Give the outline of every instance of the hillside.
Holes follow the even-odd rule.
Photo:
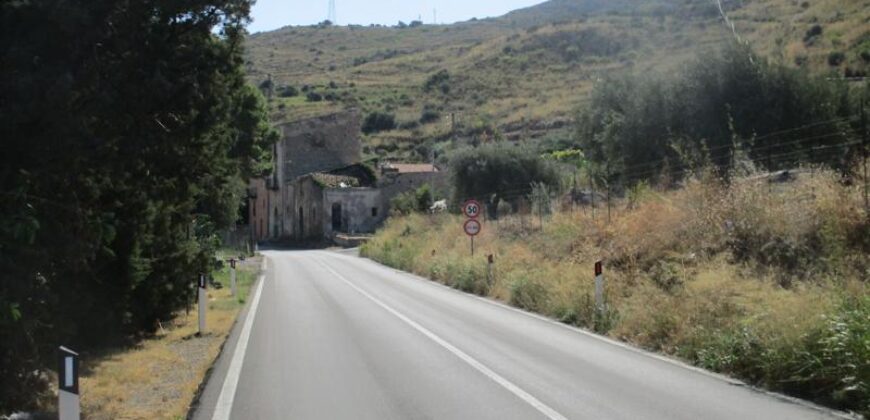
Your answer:
[[[371,156],[399,156],[409,159],[424,159],[453,137],[482,141],[493,138],[566,140],[570,135],[568,127],[575,109],[582,103],[595,80],[619,72],[668,72],[702,53],[713,50],[736,37],[722,19],[715,0],[553,0],[537,6],[512,12],[502,17],[454,24],[395,27],[287,27],[276,31],[251,35],[248,44],[247,68],[250,80],[258,84],[271,77],[274,83],[273,119],[284,121],[356,106],[366,113],[378,111],[395,114],[398,128],[365,137],[366,151]],[[734,23],[737,34],[759,52],[775,60],[818,73],[845,76],[863,75],[870,64],[870,0],[812,1],[756,0],[724,2],[724,10]],[[295,97],[279,97],[283,86],[292,86],[301,91]]]

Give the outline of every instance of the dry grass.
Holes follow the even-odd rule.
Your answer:
[[[614,206],[610,223],[605,208],[597,209],[594,219],[590,208],[556,213],[541,226],[538,216],[518,215],[484,223],[484,231],[475,241],[477,256],[470,258],[469,242],[460,229],[462,218],[452,215],[416,215],[392,220],[363,250],[364,255],[401,269],[412,271],[463,290],[484,295],[582,327],[590,328],[641,347],[677,356],[704,367],[741,377],[749,381],[842,408],[866,410],[858,405],[870,402],[870,350],[860,346],[870,338],[866,328],[850,327],[840,332],[837,325],[859,325],[870,313],[867,283],[870,272],[870,220],[863,206],[860,188],[841,185],[833,173],[817,172],[815,176],[801,175],[796,183],[771,187],[765,180],[743,182],[729,189],[715,180],[691,181],[681,191],[644,191],[632,206],[622,200]],[[602,316],[594,310],[592,265],[601,258],[606,262],[608,313]],[[494,283],[486,284],[485,256],[494,253],[496,260]],[[834,342],[841,348],[857,347],[838,354]],[[847,386],[837,381],[854,381]]]
[[[198,320],[195,308],[189,314],[181,313],[153,337],[138,342],[134,347],[114,349],[99,355],[84,355],[80,386],[81,390],[83,417],[89,419],[181,419],[186,417],[190,404],[207,371],[211,366],[232,327],[259,268],[259,260],[250,259],[239,268],[240,298],[232,298],[229,287],[208,289],[209,307],[207,318],[207,333],[197,337]],[[226,269],[216,274],[216,280],[228,286],[228,273]]]

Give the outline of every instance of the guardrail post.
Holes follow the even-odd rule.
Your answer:
[[[207,281],[205,275],[201,275],[199,280],[198,289],[198,313],[199,317],[198,321],[199,329],[199,335],[205,334],[206,328],[206,316],[207,294]]]
[[[58,377],[59,381],[58,404],[58,410],[59,420],[79,420],[81,416],[80,407],[79,384],[79,354],[65,347],[61,346],[59,349],[59,358]]]
[[[602,260],[595,263],[595,302],[596,308],[599,314],[603,314],[605,310],[604,295],[604,287],[603,264]]]
[[[230,259],[230,278],[232,297],[237,297],[237,277],[236,265],[237,261],[234,259]]]

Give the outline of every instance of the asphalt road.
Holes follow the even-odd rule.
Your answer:
[[[253,295],[242,321],[237,325],[203,393],[194,419],[693,419],[810,419],[837,418],[840,414],[753,389],[738,383],[480,298],[474,297],[351,255],[322,251],[267,252],[268,262],[258,299]]]

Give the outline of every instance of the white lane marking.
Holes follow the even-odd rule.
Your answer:
[[[359,293],[427,337],[459,358],[475,369],[503,387],[521,399],[552,420],[568,420],[564,416],[519,387],[490,369],[475,359],[427,329],[360,288],[346,278],[318,259],[314,260]]]
[[[235,350],[233,355],[212,418],[214,420],[229,420],[232,410],[233,402],[238,384],[250,336],[260,299],[261,293],[265,280],[265,275],[261,274],[258,279],[258,284],[253,296],[250,309],[237,342]],[[265,271],[266,265],[266,259],[264,258],[261,268]]]

